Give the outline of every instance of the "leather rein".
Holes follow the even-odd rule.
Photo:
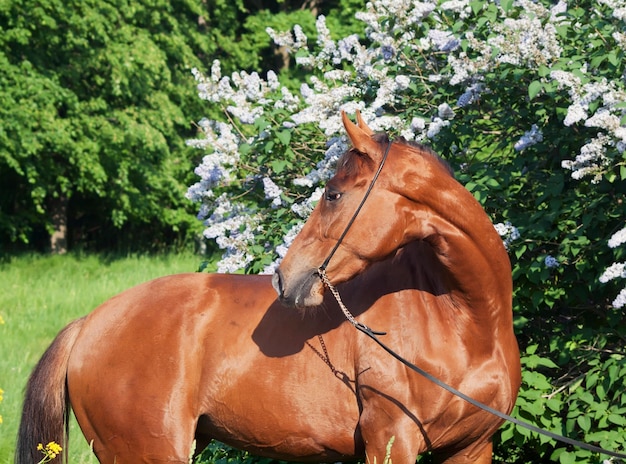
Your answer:
[[[407,367],[454,395],[479,408],[506,421],[510,422],[534,432],[564,443],[590,451],[626,460],[626,453],[621,453],[608,450],[547,431],[527,422],[518,419],[493,408],[470,397],[432,375],[404,358],[381,341],[378,336],[386,335],[386,332],[373,330],[364,324],[357,321],[343,302],[339,293],[326,274],[326,268],[352,226],[371,192],[380,174],[387,159],[393,140],[388,140],[381,162],[368,187],[361,201],[347,225],[329,254],[317,271],[320,278],[333,295],[347,320],[357,329],[372,339],[389,354]]]

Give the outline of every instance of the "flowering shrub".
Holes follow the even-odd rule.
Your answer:
[[[208,151],[196,172],[201,179],[188,190],[188,197],[200,203],[199,218],[206,222],[205,237],[213,239],[224,252],[218,271],[272,272],[314,205],[340,154],[347,148],[340,120],[340,109],[352,114],[358,108],[372,128],[430,145],[453,165],[459,179],[486,208],[509,251],[513,265],[515,324],[523,351],[524,382],[515,414],[536,424],[614,449],[626,448],[626,397],[622,395],[626,360],[623,347],[626,289],[622,289],[626,274],[625,255],[624,198],[626,191],[626,77],[624,65],[626,3],[622,0],[587,0],[576,3],[521,0],[483,1],[479,0],[409,1],[375,0],[356,16],[363,25],[363,35],[333,39],[323,16],[317,19],[317,38],[308,38],[298,26],[292,31],[267,31],[275,42],[288,50],[309,75],[298,91],[283,86],[276,73],[222,75],[217,61],[206,76],[195,70],[200,97],[223,114],[222,120],[201,120],[198,125],[202,135],[187,143]],[[509,424],[501,433],[502,456],[516,456],[520,462],[551,458],[564,463],[598,460],[587,451],[567,449]]]

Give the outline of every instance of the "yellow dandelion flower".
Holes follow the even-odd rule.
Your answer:
[[[3,318],[2,317],[1,315],[0,318],[0,325],[5,324],[5,322]]]

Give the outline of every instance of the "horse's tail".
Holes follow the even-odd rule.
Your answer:
[[[44,447],[49,443],[54,441],[63,447],[64,462],[68,462],[66,452],[68,435],[69,398],[66,379],[69,355],[79,332],[83,324],[84,318],[72,322],[60,332],[37,364],[27,383],[15,454],[15,464],[33,464],[39,462],[43,457],[42,450],[37,448],[40,443]]]

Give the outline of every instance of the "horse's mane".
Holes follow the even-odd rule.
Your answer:
[[[451,177],[454,177],[454,172],[450,164],[439,155],[430,147],[414,141],[408,141],[403,137],[399,137],[394,141],[404,145],[409,146],[417,150],[420,154],[425,155],[434,159],[449,173]]]
[[[454,172],[449,163],[442,158],[431,148],[418,142],[406,140],[405,138],[400,136],[392,141],[408,147],[410,147],[419,154],[433,159],[439,163],[453,178]],[[372,162],[370,158],[361,156],[360,152],[354,148],[344,153],[338,162],[337,167],[343,169],[347,175],[359,170],[361,163],[365,162],[370,165]],[[386,133],[378,133],[372,136],[374,140],[385,148],[390,140]]]

